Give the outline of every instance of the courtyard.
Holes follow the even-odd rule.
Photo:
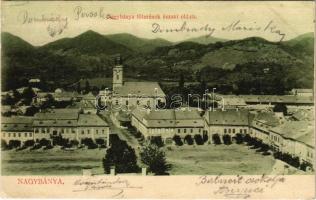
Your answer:
[[[172,165],[170,172],[170,175],[215,175],[220,173],[225,175],[242,174],[247,175],[264,174],[269,174],[272,172],[275,161],[272,155],[264,156],[256,151],[255,149],[248,149],[248,146],[235,144],[227,145],[202,145],[190,146],[186,145],[182,146],[172,146],[171,149],[167,147],[165,150],[168,163]]]

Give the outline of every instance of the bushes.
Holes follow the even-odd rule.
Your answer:
[[[181,146],[183,145],[183,143],[180,136],[176,135],[173,137],[173,139],[176,145]]]
[[[191,136],[192,135],[186,135],[184,139],[185,142],[189,145],[193,145],[193,141],[194,142]]]
[[[194,139],[197,145],[203,145],[204,143],[204,141],[201,135],[200,134],[196,134],[195,136],[194,134]]]
[[[220,144],[221,144],[221,140],[219,134],[213,134],[212,137],[213,143],[217,145]]]
[[[225,134],[223,137],[223,142],[225,145],[229,145],[232,144],[231,137],[230,135]]]

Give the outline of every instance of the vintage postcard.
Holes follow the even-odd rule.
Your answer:
[[[2,1],[1,18],[1,197],[38,198],[146,198],[167,199],[181,198],[238,199],[314,199],[315,195],[314,53],[315,3],[311,1],[143,1]]]

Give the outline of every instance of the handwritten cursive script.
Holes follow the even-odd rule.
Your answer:
[[[209,25],[211,24],[206,24],[202,26],[198,26],[190,25],[190,27],[186,21],[185,21],[177,27],[163,27],[158,23],[156,23],[156,22],[152,24],[152,32],[155,33],[173,33],[190,32],[194,33],[198,32],[202,32],[206,33],[206,37],[209,37],[215,34],[215,32],[245,32],[264,33],[272,34],[279,38],[280,42],[284,40],[286,35],[285,33],[280,30],[273,20],[270,20],[268,23],[264,24],[258,24],[255,22],[251,23],[247,23],[243,22],[240,20],[235,20],[228,24],[229,25],[224,25],[220,27],[216,27]]]
[[[54,13],[48,14],[43,14],[36,16],[31,15],[27,10],[22,10],[18,15],[18,21],[22,24],[29,24],[42,23],[47,24],[47,29],[46,27],[48,34],[52,37],[62,34],[65,29],[67,28],[68,24],[68,17],[64,17],[58,14],[52,14]]]
[[[274,188],[277,184],[285,182],[285,177],[277,175],[273,176],[268,176],[263,174],[262,176],[244,176],[240,175],[225,177],[220,174],[215,177],[200,176],[197,182],[196,181],[196,186],[209,186],[213,188],[216,187],[215,191],[213,193],[214,195],[227,197],[228,198],[248,198],[252,196],[250,195],[264,193],[266,190]]]
[[[86,178],[78,179],[72,184],[77,188],[72,191],[75,192],[80,192],[89,191],[106,190],[111,192],[109,197],[123,197],[124,195],[125,190],[130,189],[142,189],[142,186],[138,186],[132,185],[129,181],[129,180],[118,177],[112,178],[106,178],[88,177],[90,178]]]

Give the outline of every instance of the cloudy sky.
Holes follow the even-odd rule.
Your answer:
[[[301,34],[314,31],[314,2],[204,2],[97,2],[60,2],[56,1],[50,2],[11,2],[3,1],[2,24],[2,31],[7,31],[24,39],[34,45],[41,45],[65,37],[73,37],[82,33],[88,30],[93,30],[102,34],[126,33],[130,33],[140,37],[149,38],[155,38],[159,37],[175,42],[190,38],[208,34],[214,37],[230,39],[239,39],[252,36],[262,37],[272,41],[287,40],[295,37]],[[136,19],[137,15],[150,15],[155,16],[159,15],[161,19]],[[129,16],[131,19],[108,19],[107,15],[116,18],[121,15]],[[190,19],[181,19],[181,15],[187,15],[193,17]],[[184,23],[186,30],[176,32],[175,29],[180,30]],[[158,27],[160,27],[158,33],[153,33],[154,29]],[[55,18],[55,23],[50,20]],[[194,31],[186,31],[187,28]],[[175,17],[172,19],[165,18]],[[166,29],[174,31],[166,31]]]

